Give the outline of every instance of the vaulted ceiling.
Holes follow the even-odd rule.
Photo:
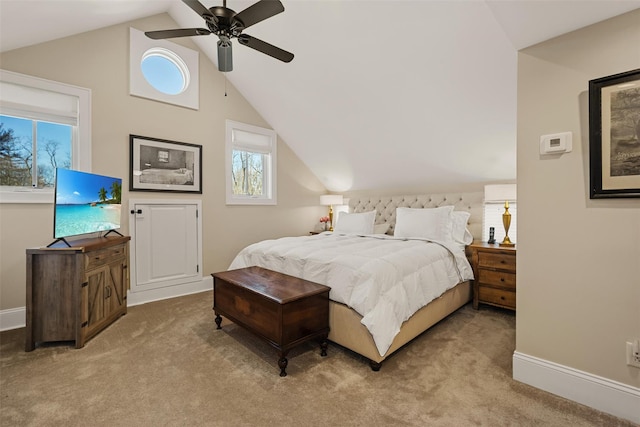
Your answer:
[[[434,0],[283,0],[285,12],[253,26],[245,32],[294,53],[296,58],[287,65],[234,42],[234,71],[227,73],[227,78],[331,191],[402,189],[452,188],[487,182],[512,181],[516,179],[516,50],[640,7],[640,0],[525,0],[519,1],[497,0],[438,1]],[[0,48],[2,52],[167,11],[176,22],[176,28],[203,26],[201,18],[179,0],[0,0]],[[216,63],[216,37],[193,37],[203,53]],[[228,0],[227,6],[239,12],[252,4],[253,0]],[[221,5],[222,0],[200,0],[206,7]]]

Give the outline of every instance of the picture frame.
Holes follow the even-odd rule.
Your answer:
[[[590,199],[609,198],[640,198],[640,69],[633,70],[589,81],[589,113]]]
[[[202,194],[202,146],[198,145],[137,135],[130,135],[130,162],[129,191],[148,191],[194,193]]]

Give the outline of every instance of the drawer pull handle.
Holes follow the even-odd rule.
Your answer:
[[[502,276],[500,279],[501,282],[504,282],[505,280]]]

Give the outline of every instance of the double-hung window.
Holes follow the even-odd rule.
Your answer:
[[[83,170],[90,170],[90,90],[7,71],[0,69],[0,200],[4,203],[53,203],[53,189],[56,167]]]
[[[277,144],[276,133],[272,130],[228,120],[226,124],[226,204],[254,204],[273,205],[277,204],[276,191],[276,148]]]

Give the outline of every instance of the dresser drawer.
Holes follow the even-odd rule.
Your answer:
[[[481,267],[490,268],[503,269],[515,272],[516,268],[516,257],[512,255],[507,255],[499,253],[479,251],[478,254],[478,267],[483,268]]]
[[[498,287],[514,291],[516,290],[516,274],[503,271],[494,270],[478,269],[478,280],[480,284],[492,285]]]
[[[89,254],[85,254],[85,269],[89,270],[99,266],[103,266],[112,262],[122,259],[126,254],[126,245],[118,245],[116,246],[107,248],[99,250],[93,251]]]
[[[481,302],[502,306],[515,309],[516,307],[516,294],[515,292],[498,289],[489,287],[479,286],[479,298]]]

